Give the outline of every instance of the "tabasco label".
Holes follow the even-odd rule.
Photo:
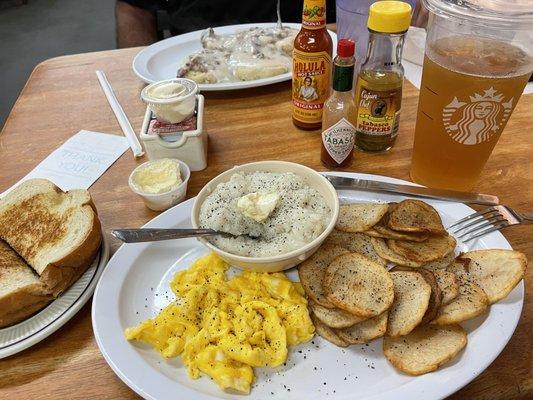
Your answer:
[[[380,91],[370,89],[362,85],[358,88],[359,92],[356,98],[358,99],[357,122],[356,131],[375,136],[388,136],[393,138],[397,135],[399,123],[400,111],[398,107],[399,102],[398,99],[401,99],[401,89]]]
[[[307,29],[318,29],[322,28],[326,26],[326,0],[305,0],[304,3],[302,15],[302,26]]]
[[[301,122],[310,123],[314,123],[321,122],[323,105],[329,94],[331,63],[331,57],[327,52],[307,53],[294,49],[293,52],[293,80],[292,91],[293,117]]]
[[[338,164],[341,164],[350,154],[353,151],[355,135],[355,128],[347,119],[343,118],[335,124],[322,132],[322,139],[324,147],[333,160]]]

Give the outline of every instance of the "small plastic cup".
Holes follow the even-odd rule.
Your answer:
[[[146,86],[141,92],[141,98],[148,106],[158,120],[168,123],[179,123],[193,115],[195,107],[196,95],[198,92],[198,85],[193,80],[182,78],[175,78],[157,82]],[[153,92],[159,88],[163,90],[171,84],[179,84],[183,86],[183,92],[172,97],[159,96]]]
[[[190,170],[187,164],[180,160],[176,159],[171,159],[179,164],[182,183],[169,191],[161,193],[147,193],[142,191],[134,184],[135,174],[150,164],[160,160],[153,160],[143,163],[133,170],[128,179],[128,183],[131,190],[142,198],[146,206],[150,209],[156,211],[163,211],[183,201],[185,198],[187,190],[188,181],[190,177]]]

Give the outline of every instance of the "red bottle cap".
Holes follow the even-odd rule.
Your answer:
[[[353,40],[347,39],[341,39],[338,41],[337,48],[337,55],[341,56],[342,57],[350,57],[354,55],[355,49],[355,43]]]

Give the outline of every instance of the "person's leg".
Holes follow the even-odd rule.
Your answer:
[[[151,11],[136,7],[121,0],[117,0],[116,5],[117,48],[124,48],[148,45],[157,41],[156,20],[155,14]]]

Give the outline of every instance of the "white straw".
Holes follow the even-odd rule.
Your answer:
[[[110,105],[123,132],[129,143],[135,157],[140,157],[145,154],[141,145],[129,121],[115,95],[103,71],[97,70],[96,73],[97,76],[103,91]]]

